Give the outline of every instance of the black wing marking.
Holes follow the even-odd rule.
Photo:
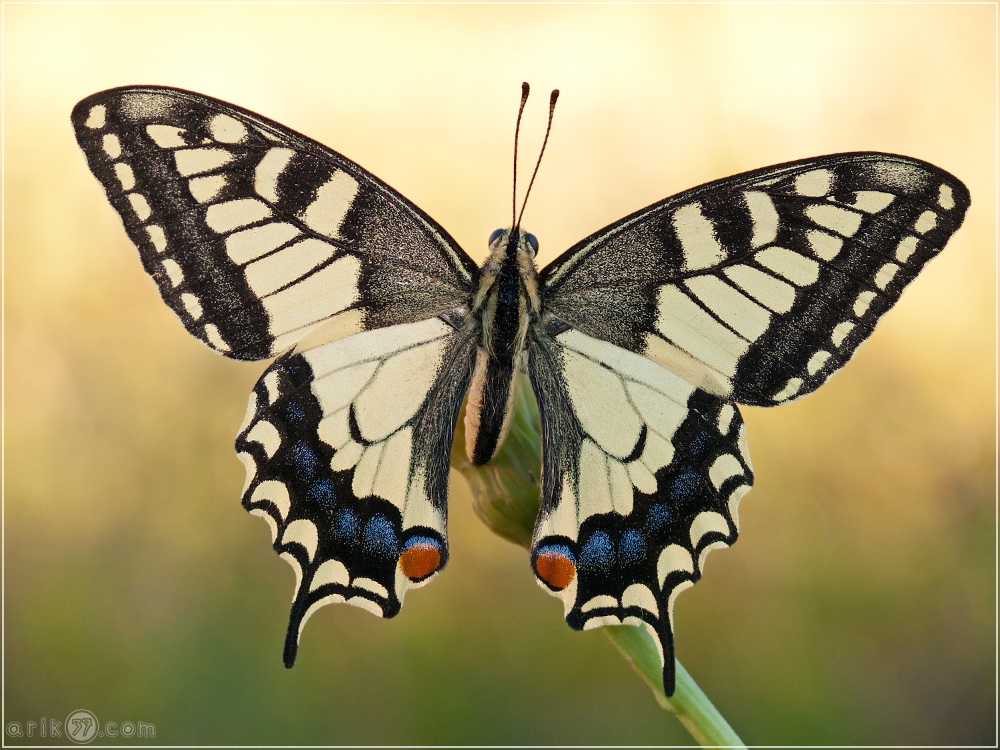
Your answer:
[[[652,205],[588,237],[540,272],[546,310],[571,326],[661,363],[709,392],[742,403],[765,406],[784,402],[811,392],[845,364],[906,286],[961,225],[970,200],[966,187],[953,176],[932,165],[906,157],[875,153],[849,153],[791,162],[709,183]]]
[[[293,350],[278,358],[256,383],[235,447],[247,470],[243,507],[270,522],[276,552],[295,568],[297,579],[285,649],[285,665],[294,663],[299,636],[308,616],[325,604],[345,601],[387,618],[398,613],[406,590],[426,583],[447,561],[446,517],[449,462],[455,421],[472,373],[475,341],[438,318],[361,333],[303,351]]]
[[[408,200],[347,158],[293,131],[247,110],[195,93],[170,88],[145,86],[114,89],[85,98],[73,109],[72,120],[78,140],[162,296],[192,334],[216,350],[238,359],[261,359],[287,349],[330,316],[353,309],[352,329],[358,331],[429,318],[467,303],[478,278],[478,268],[441,227]]]
[[[567,622],[577,630],[613,624],[645,624],[658,643],[664,663],[664,691],[671,696],[675,684],[671,617],[675,596],[700,578],[706,555],[714,548],[731,545],[737,537],[737,505],[753,483],[742,421],[735,405],[699,389],[644,357],[570,329],[551,337],[541,336],[532,345],[529,369],[541,416],[543,485],[542,504],[533,536],[532,563],[540,585],[563,600]]]

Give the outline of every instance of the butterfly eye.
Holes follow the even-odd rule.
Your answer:
[[[525,238],[528,244],[532,250],[532,254],[536,255],[538,251],[539,245],[537,238],[533,234],[529,233],[525,233]]]
[[[491,245],[497,240],[504,234],[504,229],[498,229],[493,231],[489,237],[489,245]]]

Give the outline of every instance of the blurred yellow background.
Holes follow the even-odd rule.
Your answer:
[[[438,220],[478,260],[491,230],[509,223],[512,130],[522,80],[534,86],[522,133],[526,164],[538,153],[548,89],[562,89],[552,137],[523,224],[540,238],[543,264],[584,236],[638,208],[702,182],[778,162],[840,151],[881,149],[929,160],[966,181],[974,199],[964,227],[912,287],[847,369],[809,399],[775,410],[744,409],[757,484],[741,507],[741,539],[733,549],[714,553],[702,583],[678,599],[675,621],[678,656],[747,743],[790,744],[988,744],[994,739],[996,132],[995,7],[987,5],[359,6],[10,5],[4,6],[5,332],[5,720],[25,723],[88,708],[101,720],[154,723],[157,743],[480,744],[662,744],[688,741],[599,632],[573,633],[562,621],[560,604],[535,586],[525,552],[490,534],[472,514],[461,479],[452,481],[451,564],[436,583],[409,596],[401,616],[386,622],[349,607],[326,607],[310,621],[293,671],[280,663],[293,572],[270,549],[268,528],[238,505],[244,473],[231,447],[251,386],[264,367],[227,361],[194,342],[162,304],[75,143],[68,118],[74,102],[97,90],[130,83],[178,85],[240,104],[328,144],[387,181]]]

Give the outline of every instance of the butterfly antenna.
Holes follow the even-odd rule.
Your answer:
[[[516,123],[515,134],[514,154],[513,175],[512,217],[512,223],[516,218],[517,211],[516,206],[517,157],[519,132],[523,111],[531,88],[527,82],[522,82],[522,91],[519,110]],[[511,225],[516,227],[516,224]]]
[[[543,142],[525,197],[520,214],[518,214],[514,227],[519,227],[520,221],[524,211],[531,188],[537,175],[551,129],[554,114],[554,110],[559,94],[559,90],[555,89],[551,93],[550,97],[548,121]],[[523,90],[526,99],[527,85],[525,82]],[[524,98],[522,98],[522,110],[524,105]]]

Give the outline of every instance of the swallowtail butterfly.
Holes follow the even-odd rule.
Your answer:
[[[162,296],[190,333],[218,352],[241,361],[276,357],[254,387],[235,445],[247,472],[242,505],[270,524],[274,548],[298,575],[283,658],[291,667],[304,623],[323,604],[345,601],[385,618],[397,615],[406,591],[429,582],[447,562],[446,515],[450,449],[461,404],[467,393],[467,450],[476,464],[491,460],[504,436],[518,372],[527,372],[538,404],[542,429],[542,497],[530,558],[539,585],[563,601],[566,620],[575,630],[622,623],[646,626],[662,651],[664,691],[674,692],[672,609],[677,593],[699,580],[707,552],[736,541],[738,503],[751,487],[752,471],[738,405],[775,406],[812,392],[845,364],[906,286],[961,225],[971,198],[954,176],[920,160],[883,153],[843,153],[776,165],[705,184],[651,205],[583,239],[539,272],[534,265],[538,241],[517,225],[491,234],[488,259],[479,268],[443,228],[399,193],[340,154],[257,114],[209,97],[173,88],[134,86],[103,91],[81,101],[71,113],[77,139]]]

